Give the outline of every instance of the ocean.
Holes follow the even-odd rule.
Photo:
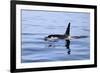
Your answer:
[[[61,61],[65,61],[80,60],[86,60],[90,59],[90,26],[90,14],[86,12],[68,12],[50,11],[44,11],[26,10],[22,10],[21,13],[21,62],[24,63],[41,62]],[[73,39],[70,40],[70,49],[66,48],[65,44],[66,44],[65,40],[59,40],[56,42],[49,42],[44,40],[45,37],[51,34],[64,34],[68,25],[69,21],[71,23],[70,30],[70,36],[88,36],[87,38]],[[51,45],[53,46],[48,46]]]

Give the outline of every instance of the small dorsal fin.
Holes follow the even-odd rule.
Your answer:
[[[66,30],[65,35],[70,35],[70,21]]]

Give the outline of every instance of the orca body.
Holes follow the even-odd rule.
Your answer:
[[[70,23],[69,23],[67,28],[65,34],[53,34],[49,35],[43,39],[46,41],[56,41],[62,39],[60,40],[64,40],[67,41],[65,40],[76,39],[83,38],[87,38],[89,36],[70,36]]]
[[[55,40],[56,41],[61,39],[62,41],[64,39],[65,40],[69,39],[69,36],[65,35],[57,34],[52,34],[50,35],[44,38],[46,39],[43,40],[47,41],[51,41]]]
[[[65,46],[68,51],[67,52],[69,55],[71,53],[70,44],[70,40],[73,39],[87,38],[89,36],[70,36],[70,23],[69,23],[67,28],[64,34],[53,34],[49,35],[43,39],[46,41],[47,41],[51,42],[49,41],[53,42],[57,42],[59,40],[65,40]],[[49,44],[48,47],[52,47],[54,43],[53,44]]]
[[[73,39],[86,38],[89,36],[70,36],[70,23],[69,23],[67,28],[64,34],[53,34],[49,35],[43,39],[46,41],[50,41],[55,42],[59,40],[65,40],[65,46],[68,50],[69,49],[68,53],[70,54],[70,40]],[[51,46],[53,45],[48,45]]]
[[[53,34],[49,35],[43,39],[46,41],[56,41],[60,39],[69,40],[70,38],[70,23],[69,23],[66,31],[65,34]]]

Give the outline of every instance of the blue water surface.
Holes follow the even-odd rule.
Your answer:
[[[90,37],[79,39],[74,39],[70,40],[70,49],[67,49],[65,46],[65,42],[64,40],[60,40],[56,42],[48,42],[44,41],[44,37],[45,37],[51,34],[64,34],[66,29],[69,22],[71,23],[71,29],[70,35],[73,36],[89,36],[90,34],[90,15],[89,13],[71,12],[62,12],[46,11],[22,10],[21,13],[21,43],[22,41],[21,48],[21,62],[23,63],[40,62],[60,61],[79,60],[85,60],[90,59]],[[53,44],[53,46],[49,47],[50,44]],[[68,51],[70,51],[70,54],[68,54]]]

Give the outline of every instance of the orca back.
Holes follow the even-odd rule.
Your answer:
[[[70,21],[66,30],[65,35],[68,35],[69,37],[70,33]]]

